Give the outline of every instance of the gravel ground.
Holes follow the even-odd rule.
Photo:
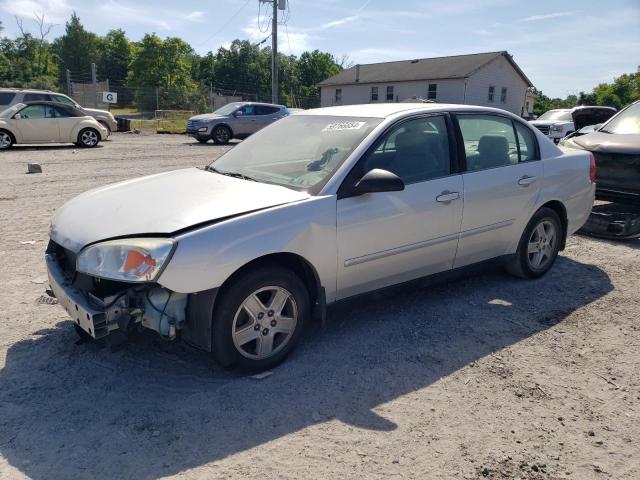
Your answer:
[[[325,478],[526,479],[640,479],[639,362],[640,332],[637,321],[640,303],[637,273],[640,266],[640,242],[614,243],[573,236],[552,271],[540,281],[521,281],[494,270],[449,284],[406,288],[358,299],[330,310],[326,328],[311,327],[299,349],[269,377],[259,380],[212,367],[207,355],[181,344],[168,344],[148,334],[116,351],[90,344],[77,345],[72,325],[61,307],[37,302],[47,286],[43,257],[49,218],[66,200],[89,188],[146,174],[210,162],[225,149],[211,145],[201,146],[182,136],[118,135],[95,150],[80,150],[70,147],[20,147],[0,154],[0,286],[0,478],[68,479],[165,478],[260,478],[289,479]],[[44,174],[25,175],[27,161],[42,163]]]

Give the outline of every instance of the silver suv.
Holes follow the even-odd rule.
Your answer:
[[[109,131],[109,133],[117,130],[117,123],[114,117],[109,111],[96,109],[85,108],[81,106],[73,99],[63,94],[46,90],[17,89],[9,88],[0,88],[0,112],[16,104],[37,101],[48,101],[74,107],[93,117]]]
[[[227,144],[231,138],[243,139],[254,133],[273,122],[290,114],[286,106],[273,104],[249,102],[234,102],[226,105],[211,113],[198,115],[190,118],[187,123],[187,134],[195,138],[201,143],[205,143],[212,139],[217,144]]]

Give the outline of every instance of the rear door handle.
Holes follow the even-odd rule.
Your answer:
[[[518,180],[518,184],[521,186],[528,186],[534,183],[534,182],[538,179],[534,176],[525,175]]]
[[[440,203],[448,204],[454,200],[456,200],[460,198],[460,193],[458,192],[443,191],[440,195],[436,197],[436,201]]]

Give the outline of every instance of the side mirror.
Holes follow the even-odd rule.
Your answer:
[[[355,185],[352,190],[353,195],[360,195],[368,193],[402,191],[405,187],[404,183],[401,178],[389,171],[381,169],[373,169],[365,174]]]
[[[236,117],[239,117],[243,115],[243,114],[242,110],[239,110],[235,111],[233,115]]]
[[[22,115],[18,113],[14,115],[14,119],[19,119],[23,118],[20,116]]]

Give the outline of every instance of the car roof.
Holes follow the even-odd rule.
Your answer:
[[[245,105],[256,105],[269,106],[281,108],[286,108],[284,105],[268,103],[247,101],[248,102],[233,102],[233,103]]]
[[[13,92],[17,93],[20,92],[31,93],[54,94],[64,95],[64,94],[57,92],[52,91],[50,90],[28,89],[17,88],[9,87],[0,87],[0,91],[5,92]]]
[[[421,103],[396,103],[364,104],[328,107],[305,110],[300,112],[296,112],[297,115],[315,115],[384,118],[410,112],[413,113],[429,112],[464,111],[508,114],[508,112],[500,109],[488,107],[457,104]]]

